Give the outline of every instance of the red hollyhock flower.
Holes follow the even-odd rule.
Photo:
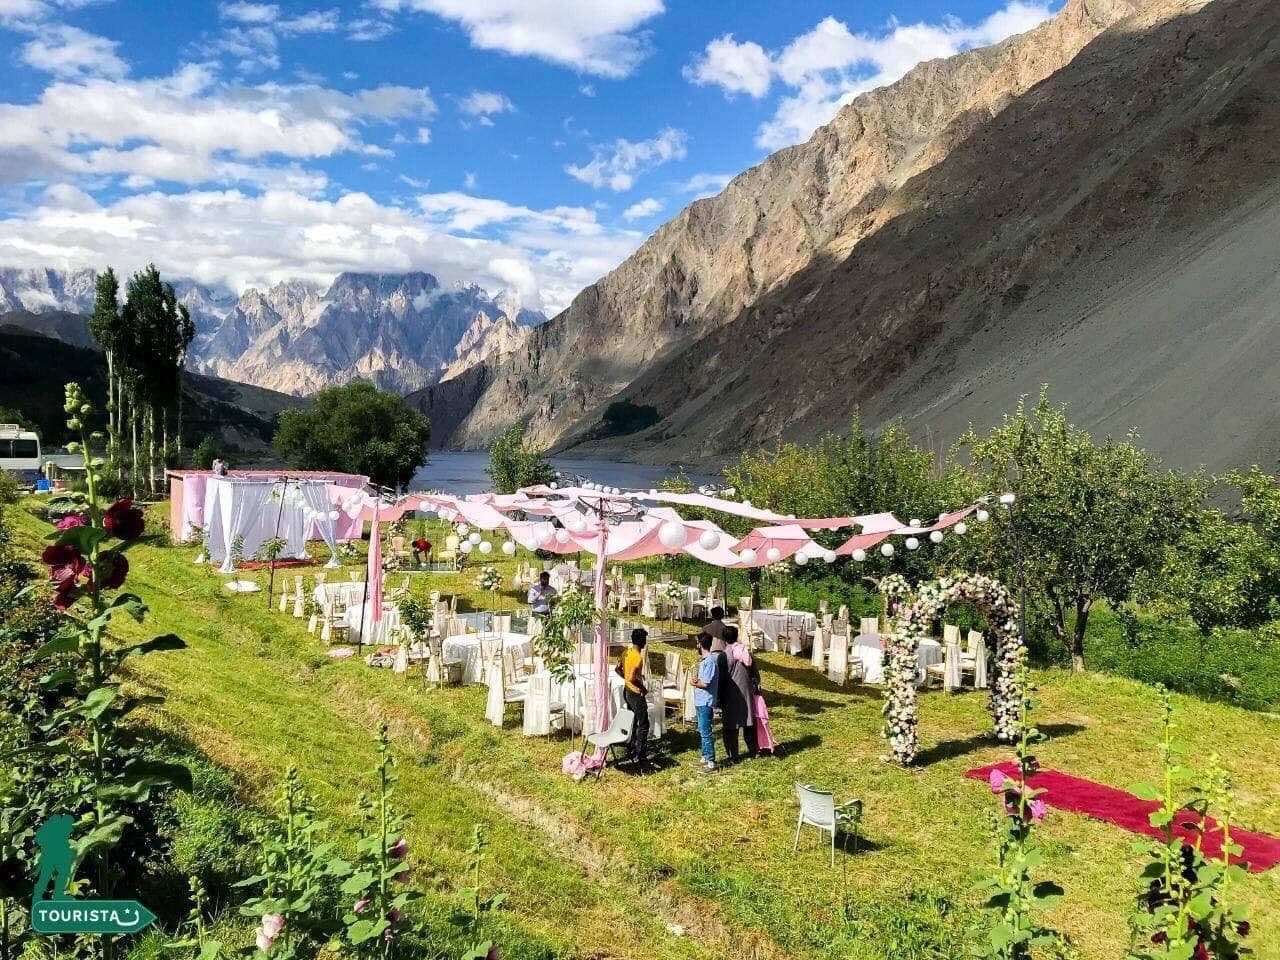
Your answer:
[[[103,515],[103,525],[108,533],[125,541],[132,541],[143,534],[145,523],[142,511],[134,507],[132,498],[126,497],[115,502]]]
[[[45,548],[41,555],[42,562],[52,567],[56,567],[72,563],[78,560],[83,562],[83,557],[77,547],[71,544],[54,544]]]
[[[100,555],[100,561],[105,570],[102,580],[102,587],[108,589],[117,589],[122,586],[128,573],[129,565],[126,557],[119,554]]]

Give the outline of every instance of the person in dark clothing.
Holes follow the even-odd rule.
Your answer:
[[[712,649],[715,653],[721,652],[724,648],[723,634],[726,627],[724,622],[725,610],[718,606],[711,609],[710,613],[711,619],[703,628],[702,632],[708,634],[713,640]]]
[[[757,751],[754,734],[752,709],[753,697],[750,674],[753,661],[750,651],[739,641],[738,628],[726,625],[724,629],[725,650],[721,655],[722,678],[719,688],[723,730],[722,737],[728,763],[734,763],[740,759],[738,730],[742,729],[749,756],[754,757]]]
[[[631,633],[631,646],[624,651],[616,670],[625,682],[624,693],[625,706],[634,716],[628,748],[628,758],[640,765],[645,764],[649,734],[649,718],[647,694],[643,665],[648,632],[641,628],[634,628]]]

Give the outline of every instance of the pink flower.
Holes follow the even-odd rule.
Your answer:
[[[279,914],[267,914],[262,917],[261,926],[262,932],[274,940],[285,927],[285,918]]]
[[[87,518],[80,514],[68,514],[59,520],[55,525],[58,530],[65,530],[73,528],[87,526],[88,522]]]
[[[260,929],[256,935],[256,944],[259,950],[264,953],[268,953],[274,944],[274,940],[263,933]]]
[[[500,960],[500,954],[497,945],[492,945],[486,953],[485,960]]]
[[[397,908],[393,908],[388,911],[386,917],[393,925],[403,920],[404,912]]]
[[[353,912],[358,914],[368,907],[370,901],[368,897],[358,900],[353,907]]]
[[[1039,821],[1044,818],[1046,811],[1046,805],[1044,801],[1038,798],[1030,801],[1029,806],[1029,813],[1034,821]]]
[[[129,569],[128,559],[123,555],[109,553],[100,555],[100,562],[107,567],[103,577],[102,586],[108,589],[117,589],[123,585]]]
[[[1004,785],[1007,778],[1005,774],[997,768],[991,771],[988,778],[990,787],[993,794],[999,794],[1004,789]]]
[[[402,837],[390,848],[389,853],[397,859],[404,859],[407,855],[409,850],[409,846],[406,839]]]

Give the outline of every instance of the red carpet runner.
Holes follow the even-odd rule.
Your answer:
[[[1163,833],[1149,824],[1149,814],[1159,807],[1159,802],[1146,801],[1119,789],[1052,770],[1043,770],[1028,779],[1032,787],[1046,791],[1040,796],[1048,805],[1114,824],[1135,833],[1161,838]],[[1232,862],[1246,863],[1250,872],[1260,872],[1280,863],[1280,838],[1232,827],[1231,841],[1242,848],[1242,854]],[[1215,821],[1209,818],[1202,849],[1211,860],[1221,855],[1222,835]],[[967,777],[986,781],[993,769],[999,769],[1009,776],[1016,776],[1017,764],[1007,762],[968,770]],[[1183,826],[1184,822],[1199,822],[1193,813],[1175,820],[1174,834],[1192,842],[1196,831]]]

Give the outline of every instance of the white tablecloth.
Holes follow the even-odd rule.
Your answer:
[[[573,718],[578,730],[584,719],[578,700],[584,692],[584,682],[594,677],[595,668],[590,665],[582,665],[575,668],[577,681],[559,683],[553,680],[551,684],[551,700],[566,705],[566,713]],[[610,665],[609,672],[610,716],[612,717],[623,705],[624,681]],[[657,710],[665,710],[665,705],[657,705],[650,701],[650,739],[659,739],[663,728],[655,714]],[[595,706],[594,702],[585,705],[588,716],[585,728],[588,733],[595,732]]]
[[[374,622],[372,605],[365,612],[365,606],[357,601],[349,605],[345,613],[349,642],[373,645],[386,645],[397,641],[393,636],[400,624],[400,615],[398,607],[384,603],[381,621]],[[362,638],[362,628],[365,634]]]
[[[485,679],[485,666],[482,655],[481,640],[498,644],[498,637],[493,634],[466,634],[450,636],[444,639],[441,648],[442,661],[446,664],[462,663],[462,684],[477,684]],[[507,633],[501,639],[502,647],[518,659],[523,659],[532,655],[532,639],[526,634]]]
[[[789,624],[794,624],[806,636],[815,629],[817,622],[816,615],[810,612],[796,611],[753,610],[749,612],[750,623],[764,634],[765,638],[764,650],[774,651],[780,648],[787,649],[786,635]]]
[[[323,607],[328,597],[337,596],[342,596],[348,605],[360,603],[364,596],[365,586],[363,582],[329,582],[318,585],[313,592],[313,596],[316,603]]]
[[[856,660],[862,663],[865,675],[865,682],[871,684],[879,684],[884,682],[882,636],[874,634],[858,634],[852,643],[850,657],[851,661]],[[930,665],[944,662],[944,652],[941,644],[937,639],[927,638],[921,641],[917,650],[918,666],[917,685],[923,685],[925,677],[925,670]]]

